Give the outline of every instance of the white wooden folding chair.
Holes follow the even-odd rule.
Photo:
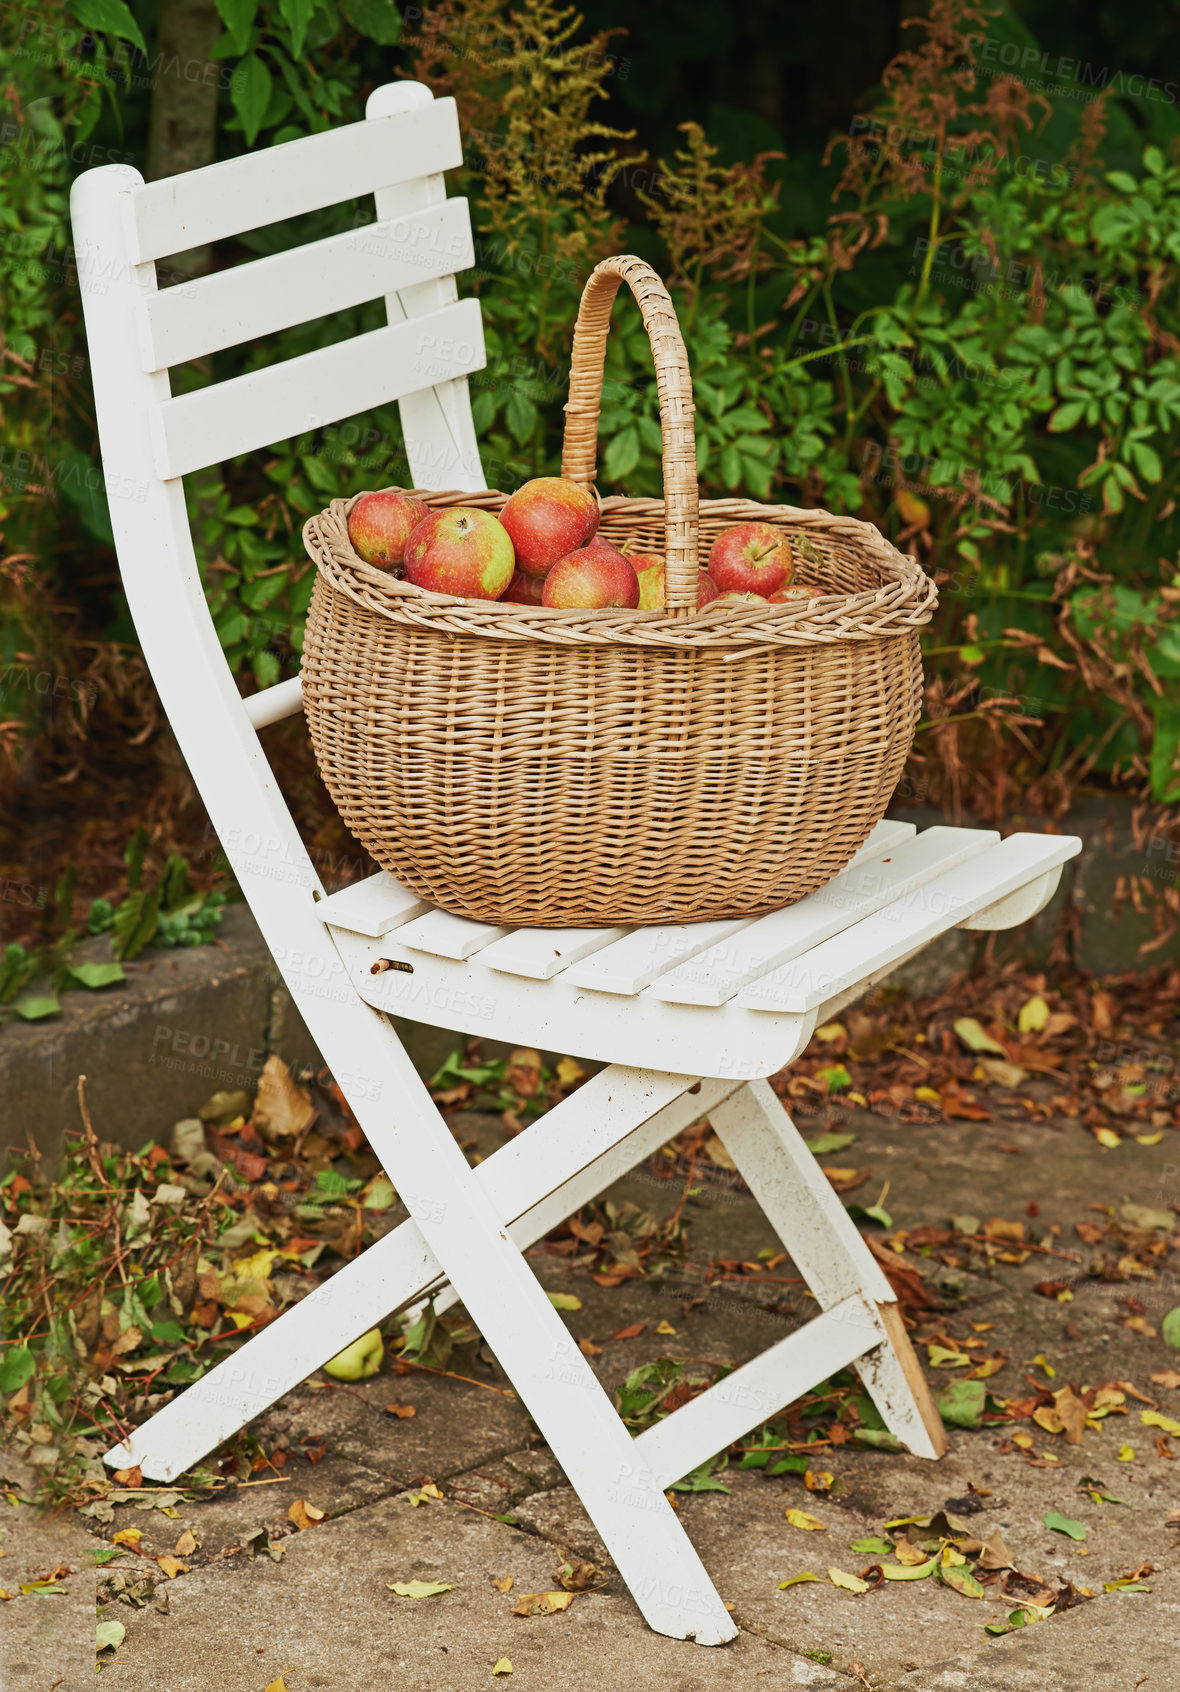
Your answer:
[[[106,1462],[166,1481],[181,1473],[387,1314],[430,1296],[462,1299],[576,1489],[651,1627],[669,1635],[719,1645],[737,1631],[665,1495],[665,1487],[837,1370],[854,1364],[888,1426],[913,1454],[939,1456],[944,1439],[889,1285],[765,1079],[800,1053],[815,1027],[949,928],[1009,928],[1044,906],[1078,840],[882,822],[847,870],[811,898],[761,919],[642,929],[502,930],[430,909],[385,873],[327,897],[260,748],[259,730],[301,709],[298,680],[240,698],[206,609],[183,498],[183,475],[397,399],[416,484],[473,491],[484,486],[465,378],[484,363],[478,302],[458,300],[453,273],[473,263],[466,203],[446,198],[442,173],[462,159],[455,104],[406,81],[376,90],[363,122],[152,184],[121,164],[87,172],[74,187],[73,216],[107,489],[126,595],[164,707],[250,907],[303,1017],[411,1216],[110,1451]],[[632,1439],[522,1255],[524,1248],[706,1112],[816,1298],[819,1315],[656,1426]],[[475,1169],[469,1168],[384,1013],[604,1060],[610,1067]],[[387,328],[173,399],[167,367],[384,295]],[[377,224],[157,292],[157,259],[370,192]]]

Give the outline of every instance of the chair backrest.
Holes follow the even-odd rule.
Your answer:
[[[485,364],[478,301],[458,299],[454,273],[474,263],[467,202],[447,199],[442,172],[462,163],[456,104],[411,81],[379,87],[368,100],[364,121],[150,184],[128,165],[105,166],[81,175],[73,187],[71,210],[108,503],[127,600],[161,700],[223,844],[272,948],[290,927],[292,887],[308,900],[323,890],[258,743],[257,729],[300,710],[300,683],[289,680],[242,700],[221,651],[197,569],[181,480],[185,474],[397,400],[413,485],[464,490],[485,488],[470,410],[467,375]],[[180,396],[171,396],[168,367],[384,296],[388,326]],[[156,260],[370,193],[375,197],[376,223],[159,290]]]

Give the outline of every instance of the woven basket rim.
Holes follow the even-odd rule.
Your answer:
[[[781,605],[711,605],[691,616],[623,609],[565,611],[447,595],[424,590],[362,561],[348,538],[347,517],[359,495],[335,500],[303,525],[304,544],[324,585],[379,616],[451,633],[503,640],[532,640],[555,644],[613,644],[742,649],[757,645],[807,645],[880,639],[913,631],[929,623],[937,604],[937,587],[912,556],[900,553],[868,522],[814,508],[762,504],[743,499],[701,500],[699,513],[737,523],[761,520],[804,534],[828,535],[855,546],[884,579],[877,588]],[[509,496],[496,490],[444,491],[393,488],[440,508],[468,505],[483,509],[500,509]],[[661,522],[666,502],[648,497],[608,496],[599,500],[602,516],[625,515],[637,521]]]

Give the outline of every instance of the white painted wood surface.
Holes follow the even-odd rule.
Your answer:
[[[1076,855],[1081,841],[1074,837],[1014,834],[907,895],[903,900],[858,923],[756,981],[737,996],[737,1005],[756,1010],[805,1012],[854,987],[868,975],[894,965],[910,952],[988,907]]]
[[[462,151],[457,111],[454,99],[429,100],[416,109],[393,112],[379,121],[360,122],[250,153],[205,168],[138,186],[130,184],[123,231],[129,263],[140,264],[224,238],[461,165]]]
[[[408,469],[404,480],[417,487],[477,491],[486,487],[471,411],[467,376],[457,373],[452,380],[441,379],[429,387],[407,392],[399,401]],[[395,220],[414,216],[447,199],[442,165],[431,165],[424,159],[422,171],[413,178],[400,178],[376,190],[375,203],[379,218]],[[365,120],[376,127],[393,120],[414,125],[431,121],[437,108],[451,102],[436,101],[424,85],[406,80],[380,86],[368,97]],[[454,276],[419,282],[385,295],[390,325],[438,311],[458,298]]]
[[[347,931],[377,938],[407,924],[430,909],[423,900],[400,884],[387,872],[381,871],[377,875],[347,886],[318,902],[317,911],[320,920]]]
[[[421,389],[481,369],[485,361],[479,302],[468,298],[411,322],[390,326],[161,402],[150,414],[157,474],[166,481],[387,403]]]
[[[352,307],[434,276],[451,275],[473,265],[474,257],[469,210],[463,199],[450,199],[407,218],[380,220],[316,242],[234,266],[148,296],[144,302],[141,340],[145,370],[161,370]]]
[[[302,677],[295,677],[261,690],[243,699],[243,704],[248,720],[255,729],[265,727],[296,714],[302,710]]]

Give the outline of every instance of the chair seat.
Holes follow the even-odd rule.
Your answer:
[[[507,929],[458,917],[428,905],[384,872],[321,900],[316,909],[334,937],[349,983],[324,983],[325,993],[356,990],[365,1002],[383,1012],[471,1034],[574,1052],[579,1056],[697,1076],[751,1078],[775,1074],[805,1046],[816,1026],[944,932],[957,927],[995,929],[1026,921],[1052,898],[1064,863],[1081,849],[1076,836],[1017,834],[1003,840],[993,831],[939,826],[918,833],[912,824],[884,820],[845,870],[803,901],[759,918],[640,928]]]

